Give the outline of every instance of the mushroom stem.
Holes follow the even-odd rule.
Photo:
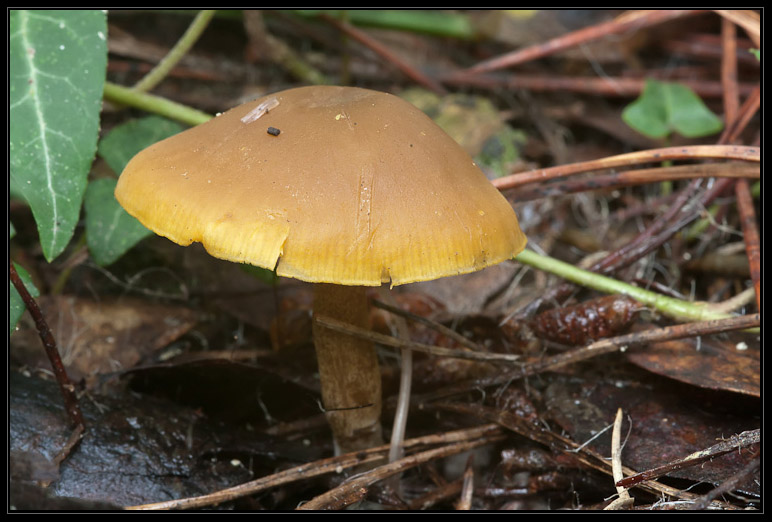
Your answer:
[[[383,444],[381,429],[381,377],[375,348],[371,342],[328,329],[314,321],[313,332],[321,384],[322,399],[334,437],[336,455],[368,448]],[[315,284],[314,289],[314,315],[326,316],[364,328],[369,328],[369,310],[365,287],[347,286],[328,284]]]

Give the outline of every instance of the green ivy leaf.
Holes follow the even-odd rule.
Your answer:
[[[152,233],[121,207],[113,195],[117,181],[109,178],[102,178],[89,183],[85,196],[84,206],[86,215],[85,219],[87,244],[92,257],[97,264],[104,266],[111,264],[137,243]]]
[[[24,303],[20,295],[11,281],[9,280],[10,289],[9,290],[9,335],[13,332],[17,324],[26,308]],[[39,292],[32,282],[32,279],[28,272],[16,263],[13,264],[25,287],[33,297],[39,296]]]
[[[69,243],[78,220],[88,173],[95,154],[107,59],[107,29],[105,12],[94,10],[11,10],[9,16],[9,136],[10,190],[29,204],[36,221],[44,255],[50,261],[59,255]]]
[[[85,197],[84,205],[86,217],[85,221],[87,244],[92,257],[97,264],[105,266],[114,262],[137,243],[152,233],[121,207],[114,196],[116,181],[112,179],[99,179],[89,183]],[[141,150],[158,141],[182,131],[183,127],[175,122],[156,116],[129,121],[115,128],[99,142],[98,153],[116,173],[121,173],[130,159]]]
[[[159,141],[182,131],[184,127],[177,123],[159,116],[150,116],[143,118],[129,121],[116,127],[101,140],[98,147],[98,153],[108,164],[116,174],[120,174],[132,157],[145,148]]]
[[[723,125],[720,119],[706,107],[702,101],[691,89],[684,85],[676,83],[666,83],[648,79],[641,96],[625,108],[622,115],[623,120],[631,127],[637,131],[651,138],[664,138],[674,131],[688,138],[695,138],[714,134],[722,130]]]

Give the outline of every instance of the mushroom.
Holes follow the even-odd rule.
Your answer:
[[[515,257],[527,242],[512,208],[462,148],[421,111],[396,96],[356,87],[314,86],[287,90],[238,106],[201,125],[154,144],[136,155],[121,174],[114,194],[122,206],[149,229],[183,246],[199,241],[213,257],[274,270],[278,275],[314,283],[314,313],[366,328],[369,320],[366,288],[388,284],[393,286],[471,272]],[[334,435],[337,454],[381,444],[381,376],[373,343],[314,324],[313,331],[324,407]],[[270,134],[268,128],[281,129],[280,134]]]

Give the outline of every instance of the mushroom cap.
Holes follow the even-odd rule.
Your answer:
[[[152,145],[134,156],[121,175],[114,194],[122,206],[148,228],[183,246],[199,241],[215,257],[276,270],[278,275],[313,282],[373,286],[386,282],[396,285],[475,271],[516,256],[527,243],[511,206],[473,162],[469,155],[424,113],[396,96],[366,89],[329,86],[311,86],[282,91],[239,106],[200,125]],[[280,135],[268,134],[268,127],[280,130]]]

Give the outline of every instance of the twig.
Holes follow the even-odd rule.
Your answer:
[[[516,355],[493,353],[485,353],[463,350],[457,350],[399,339],[358,327],[318,314],[315,319],[318,324],[327,328],[359,337],[387,346],[403,348],[439,356],[475,360],[494,363],[517,363],[520,356]]]
[[[10,261],[9,277],[24,302],[33,319],[51,365],[63,398],[66,411],[74,428],[77,430],[85,425],[76,394],[74,385],[70,381],[59,354],[56,341],[37,303],[27,290],[16,270],[12,261]]]
[[[384,303],[380,301],[373,301],[373,306],[387,311],[393,314],[398,315],[419,323],[423,324],[452,339],[462,345],[472,350],[480,352],[484,351],[479,345],[470,339],[450,328],[442,324],[424,317],[412,313],[401,308]]]
[[[271,488],[329,473],[338,473],[343,470],[384,459],[389,446],[383,445],[377,447],[304,464],[252,481],[205,495],[149,504],[125,507],[129,510],[152,510],[191,509],[214,505],[264,491]],[[452,445],[460,442],[488,438],[494,440],[501,435],[500,428],[494,424],[487,424],[482,426],[419,437],[405,441],[405,448],[414,448],[424,446],[442,444]]]
[[[760,299],[761,301],[761,266],[760,241],[753,201],[747,180],[738,180],[735,189],[738,210],[740,217],[749,265],[751,278],[756,295],[756,300],[757,310],[761,310]]]
[[[734,24],[726,18],[722,18],[721,30],[722,42],[721,79],[724,88],[723,99],[724,113],[725,121],[732,122],[736,120],[737,115],[739,108],[739,100],[737,74],[737,49],[736,28]]]
[[[464,442],[458,442],[405,457],[392,463],[379,467],[360,475],[345,483],[319,496],[300,506],[300,510],[341,509],[364,498],[370,486],[379,481],[430,461],[468,451],[477,447],[501,440],[504,436],[495,434],[481,437],[477,439]]]
[[[595,77],[591,76],[563,76],[555,74],[520,74],[498,75],[472,74],[464,71],[437,76],[445,85],[498,91],[505,89],[539,92],[557,92],[564,94],[568,92],[606,98],[610,97],[633,98],[639,96],[647,83],[644,78],[634,78],[614,76]],[[701,98],[720,98],[722,94],[722,84],[718,81],[683,78],[677,81],[693,90]],[[741,94],[749,94],[753,88],[749,83],[741,83],[739,87]]]
[[[468,458],[463,476],[463,480],[460,498],[456,505],[456,509],[462,511],[467,511],[471,510],[472,504],[472,498],[474,490],[474,470],[473,466],[474,458],[474,454],[470,454]]]
[[[336,19],[326,14],[321,14],[320,17],[346,34],[350,37],[369,48],[384,59],[395,66],[403,73],[412,80],[439,95],[447,94],[446,90],[439,82],[420,71],[396,55],[387,47],[369,36],[364,32],[345,22]]]
[[[145,76],[133,86],[135,91],[144,92],[151,90],[166,77],[169,72],[180,60],[196,42],[207,26],[215,13],[215,10],[202,10],[196,16],[191,24],[183,35],[165,57]]]
[[[731,143],[737,140],[739,136],[745,129],[752,118],[754,117],[760,106],[760,87],[756,86],[746,99],[744,103],[740,107],[738,115],[734,120],[729,120],[718,143]]]
[[[551,371],[598,356],[628,349],[634,346],[684,338],[752,328],[760,326],[760,314],[752,314],[725,319],[705,321],[651,329],[601,340],[586,346],[527,364],[523,364],[521,368],[491,377],[463,382],[414,398],[418,401],[425,402],[439,398],[467,392],[468,390],[498,386],[547,371]]]
[[[461,492],[464,482],[463,478],[452,482],[440,485],[437,489],[433,490],[422,496],[411,501],[408,507],[408,510],[415,511],[425,510],[441,501],[456,495]]]
[[[760,458],[755,458],[737,473],[733,475],[714,489],[704,495],[695,501],[691,509],[698,510],[707,509],[712,501],[719,496],[730,492],[738,487],[744,479],[756,471],[760,466]]]
[[[595,190],[609,190],[636,185],[683,179],[710,178],[719,177],[760,179],[760,166],[731,163],[711,163],[707,164],[684,165],[614,172],[607,174],[555,182],[549,184],[533,183],[521,186],[507,198],[515,202],[523,202],[540,198],[561,196],[567,194]]]
[[[259,53],[265,54],[269,60],[280,66],[300,81],[314,85],[330,84],[330,82],[323,73],[304,60],[289,46],[285,42],[269,33],[266,27],[260,11],[248,10],[244,12],[245,30],[250,41],[247,50],[251,58],[256,58]]]
[[[451,411],[494,422],[511,431],[552,448],[577,461],[595,470],[611,475],[611,464],[608,460],[587,446],[581,446],[577,443],[550,430],[542,428],[537,424],[524,420],[522,416],[507,410],[497,410],[479,405],[475,405],[452,403],[433,403],[425,407]],[[692,501],[699,498],[694,494],[671,487],[655,481],[640,484],[641,488],[651,493]],[[635,471],[623,465],[623,472],[628,475],[635,475]],[[719,503],[714,501],[714,505],[726,508],[732,507],[725,503]]]
[[[616,415],[614,425],[612,432],[611,449],[612,475],[615,483],[623,478],[623,469],[621,457],[622,449],[621,441],[622,409],[618,408]],[[634,499],[630,495],[626,488],[619,486],[615,486],[618,494],[618,498],[608,505],[604,510],[615,510],[630,509],[634,503]]]
[[[618,19],[586,28],[522,49],[480,63],[466,71],[477,74],[515,66],[559,52],[606,36],[626,33],[668,21],[698,14],[702,11],[688,10],[657,10],[653,11],[641,12],[635,17],[629,16],[622,20]]]
[[[728,145],[699,145],[695,146],[672,147],[633,152],[600,159],[558,166],[510,175],[493,180],[492,184],[500,190],[504,190],[532,182],[549,180],[582,172],[620,167],[638,164],[677,160],[700,159],[730,159],[756,162],[760,162],[760,149],[756,147],[751,147]]]
[[[723,454],[739,450],[760,442],[760,430],[757,429],[743,432],[717,444],[696,452],[686,457],[664,465],[626,477],[616,482],[617,487],[629,488],[659,477],[671,472],[700,464]]]

